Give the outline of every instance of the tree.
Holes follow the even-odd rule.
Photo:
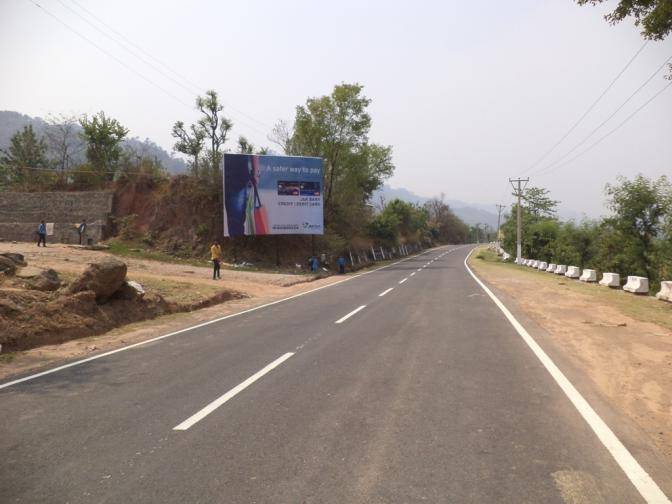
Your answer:
[[[643,37],[650,40],[663,40],[672,30],[672,2],[669,0],[619,0],[615,9],[610,13],[605,16],[605,19],[612,24],[618,23],[629,17],[634,17],[636,27],[641,25]],[[591,4],[594,5],[604,2],[606,0],[576,0],[579,5]]]
[[[69,116],[61,114],[57,116],[51,115],[47,118],[47,127],[45,133],[49,147],[55,158],[54,161],[57,168],[62,172],[70,168],[73,160],[72,158],[80,149],[80,143],[77,132],[78,120],[76,116]]]
[[[287,121],[281,120],[274,125],[271,134],[268,135],[268,140],[279,146],[284,154],[289,155],[292,153],[292,147],[291,143],[293,129]]]
[[[669,235],[669,223],[672,219],[672,185],[666,177],[662,176],[657,180],[650,180],[639,174],[632,181],[621,177],[615,185],[608,184],[605,191],[609,199],[609,206],[614,215],[604,221],[607,227],[620,238],[620,253],[624,256],[621,262],[627,264],[631,270],[627,274],[645,276],[653,281],[659,280],[657,264],[660,257],[660,249],[672,246],[672,239]]]
[[[37,168],[48,168],[48,162],[46,156],[47,146],[43,138],[38,137],[34,131],[32,125],[27,125],[21,130],[17,132],[11,137],[8,149],[0,151],[0,178],[3,183],[13,185],[23,185],[27,184],[31,181],[40,179],[40,172],[33,170]]]
[[[195,176],[199,177],[199,157],[204,148],[205,130],[192,124],[187,132],[182,121],[177,121],[174,125],[172,131],[172,136],[177,139],[174,148],[176,151],[191,157],[190,163],[192,172]]]
[[[233,126],[233,122],[219,113],[223,110],[223,105],[220,103],[217,92],[213,90],[207,90],[204,97],[198,96],[196,100],[196,107],[204,115],[198,120],[198,125],[205,134],[205,138],[209,139],[210,143],[210,149],[208,155],[213,182],[219,185],[220,174],[221,148],[225,143],[229,132]]]
[[[557,206],[559,202],[549,197],[549,192],[546,188],[530,187],[523,194],[523,204],[521,210],[521,221],[523,232],[521,246],[523,255],[546,260],[551,258],[553,254],[551,243],[556,239],[558,222],[555,216]],[[517,230],[517,204],[513,204],[511,213],[501,226],[501,230],[504,236],[503,247],[508,250],[515,251]]]
[[[246,137],[242,136],[239,136],[238,141],[238,152],[244,154],[252,154],[254,151],[254,145],[248,141]]]
[[[338,210],[336,203],[351,204],[357,199],[362,205],[394,170],[391,159],[391,148],[369,143],[368,135],[371,127],[371,118],[366,110],[371,101],[362,94],[363,87],[358,84],[341,84],[336,86],[330,95],[308,99],[305,106],[297,106],[294,124],[294,131],[288,144],[293,154],[321,157],[325,162],[324,183],[324,203],[327,219],[331,219]],[[350,193],[346,201],[341,197],[346,193]]]
[[[128,129],[124,127],[115,119],[107,117],[103,110],[89,119],[86,115],[79,120],[82,127],[81,137],[87,142],[86,157],[93,171],[100,175],[102,179],[109,181],[113,180],[122,152],[121,143],[128,133]]]
[[[424,207],[427,213],[429,230],[430,235],[436,240],[443,243],[466,243],[469,238],[471,230],[466,224],[453,213],[448,204],[444,203],[445,195],[442,193],[439,197],[433,198],[425,203]]]
[[[552,217],[555,215],[557,206],[560,201],[553,200],[548,196],[549,192],[546,188],[530,187],[523,192],[523,199],[526,204],[526,209],[530,214],[536,218],[548,217]]]

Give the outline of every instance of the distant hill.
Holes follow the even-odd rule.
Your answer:
[[[496,229],[497,223],[497,214],[486,209],[489,205],[467,203],[459,200],[446,199],[445,201],[459,218],[467,224],[474,225],[479,223],[489,225],[491,229]],[[375,192],[372,198],[373,205],[380,205],[381,197],[387,202],[397,198],[410,203],[414,203],[422,205],[432,198],[418,195],[404,188],[393,188],[386,183],[382,188]]]
[[[132,149],[140,155],[157,159],[170,174],[184,173],[187,169],[187,165],[183,160],[174,156],[149,139],[142,140],[136,137],[124,139],[123,144],[124,148]],[[35,131],[40,135],[44,135],[48,123],[43,119],[39,117],[32,117],[12,111],[0,111],[0,149],[4,149],[9,146],[11,137],[19,130],[28,125],[32,125]],[[74,157],[75,162],[82,162],[85,160],[84,153],[84,142],[82,141]],[[81,131],[81,127],[77,126],[78,131]]]

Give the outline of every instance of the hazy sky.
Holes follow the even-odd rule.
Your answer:
[[[29,0],[0,0],[0,108],[42,117],[50,113],[93,113],[102,109],[131,129],[131,136],[147,137],[171,150],[171,126],[178,118],[190,123],[198,116],[191,106],[198,89],[216,88],[227,105],[226,111],[235,123],[235,135],[244,134],[257,145],[269,145],[266,135],[276,119],[293,119],[294,107],[310,96],[326,95],[337,82],[360,82],[372,101],[372,140],[393,146],[396,172],[390,183],[429,197],[442,191],[450,198],[483,203],[510,202],[507,178],[522,174],[574,124],[643,44],[639,31],[630,21],[612,27],[601,18],[613,1],[600,8],[579,7],[571,0],[399,1],[170,1],[34,0],[48,11],[135,71],[128,69],[75,34]],[[672,39],[649,43],[595,109],[557,149],[529,173],[533,184],[545,186],[568,208],[594,216],[603,213],[603,185],[621,175],[672,175],[672,87],[598,146],[570,164],[539,174],[534,174],[569,151],[606,118],[672,54]],[[95,30],[74,12],[95,23],[82,7],[191,82],[175,76],[173,81]],[[667,84],[662,71],[611,120],[575,153],[591,145]],[[144,59],[163,69],[157,62],[139,52]]]

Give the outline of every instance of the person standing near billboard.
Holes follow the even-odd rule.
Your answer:
[[[213,280],[221,279],[220,268],[221,266],[222,250],[218,240],[214,240],[214,241],[210,249],[211,259],[213,263]]]

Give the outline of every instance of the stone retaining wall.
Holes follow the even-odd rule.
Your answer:
[[[75,226],[85,218],[87,222],[86,237],[96,241],[106,238],[109,231],[113,200],[113,193],[108,191],[89,191],[85,192],[54,192],[34,193],[0,192],[0,240],[9,241],[34,241],[40,220],[54,224],[54,235],[47,237],[47,242],[78,243],[79,237]]]

